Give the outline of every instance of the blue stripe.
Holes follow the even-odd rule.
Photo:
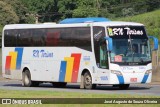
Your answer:
[[[65,61],[61,61],[61,64],[59,78],[59,82],[64,82],[65,79],[66,69],[67,62]]]
[[[123,76],[117,75],[118,81],[119,79],[119,84],[124,84],[124,80]]]
[[[148,74],[145,74],[141,83],[146,83],[147,80],[149,76]]]
[[[15,48],[15,51],[18,53],[17,58],[16,65],[16,69],[21,69],[21,65],[23,52],[23,48]]]

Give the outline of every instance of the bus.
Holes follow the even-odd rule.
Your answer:
[[[119,87],[121,89],[128,89],[131,84],[140,83],[138,84],[146,83],[150,83],[152,75],[152,60],[151,56],[151,52],[158,49],[158,39],[153,36],[148,36],[145,29],[144,25],[139,23],[131,22],[125,22],[111,21],[105,18],[69,18],[71,19],[66,19],[57,24],[53,23],[37,24],[16,24],[6,25],[3,30],[2,37],[2,73],[3,77],[13,79],[22,80],[22,86],[28,87],[33,86],[39,86],[40,83],[44,83],[48,82],[53,84],[56,87],[65,87],[69,83],[79,83],[80,88],[91,89],[96,88],[97,85],[111,85]],[[150,41],[154,44],[151,50]]]

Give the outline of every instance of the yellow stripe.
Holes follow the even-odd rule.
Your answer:
[[[73,67],[74,57],[65,57],[64,60],[67,61],[66,73],[65,78],[65,82],[71,82],[72,73]]]
[[[17,56],[17,52],[9,52],[9,54],[11,57],[11,63],[10,68],[11,70],[15,70],[16,68],[16,64]]]

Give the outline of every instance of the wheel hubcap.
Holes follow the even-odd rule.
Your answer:
[[[25,75],[24,80],[25,84],[29,84],[29,79],[27,75]]]
[[[91,83],[91,78],[88,76],[86,76],[85,80],[85,84],[88,85],[92,84]]]

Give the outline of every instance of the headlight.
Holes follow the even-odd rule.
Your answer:
[[[146,74],[150,74],[152,71],[152,69],[148,70],[144,73]]]
[[[111,70],[111,73],[118,75],[122,75],[123,74],[119,71],[115,70]]]

